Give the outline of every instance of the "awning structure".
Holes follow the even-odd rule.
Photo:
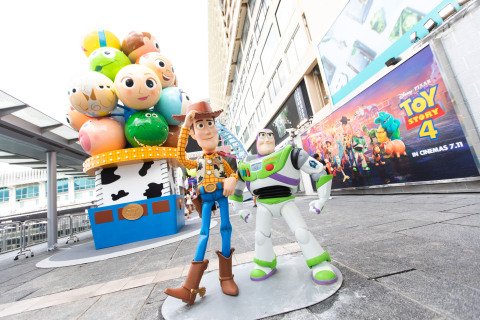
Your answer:
[[[47,228],[48,250],[54,250],[57,246],[57,227],[58,223],[57,214],[57,187],[56,180],[58,171],[66,175],[83,176],[83,162],[90,156],[82,150],[78,140],[78,132],[66,125],[44,114],[38,110],[9,95],[0,90],[0,162],[4,162],[9,164],[30,167],[34,169],[47,169]]]
[[[35,169],[47,169],[47,161],[46,156],[47,152],[56,152],[56,172],[64,174],[78,176],[86,176],[83,172],[83,163],[89,156],[82,148],[78,140],[78,132],[72,128],[48,116],[36,109],[11,96],[0,90],[0,162],[16,165],[26,166]]]

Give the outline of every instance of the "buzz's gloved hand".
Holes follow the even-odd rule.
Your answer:
[[[250,210],[246,209],[244,209],[243,204],[243,202],[234,201],[232,200],[231,202],[233,206],[233,210],[240,215],[240,217],[244,222],[248,223],[250,218],[251,218]]]
[[[325,204],[330,197],[332,180],[333,176],[329,175],[322,175],[317,182],[317,193],[319,198],[318,200],[314,200],[309,203],[309,212],[311,213],[320,214],[323,209]]]
[[[312,213],[316,214],[320,214],[323,209],[325,204],[328,199],[328,198],[326,199],[314,200],[309,203],[309,212]]]

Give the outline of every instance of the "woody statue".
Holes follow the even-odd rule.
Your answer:
[[[188,305],[193,305],[198,292],[202,298],[205,293],[205,287],[199,289],[199,285],[204,272],[207,268],[209,261],[204,258],[208,241],[211,218],[211,208],[215,202],[219,203],[221,219],[220,229],[222,241],[222,251],[215,251],[219,259],[219,277],[222,290],[224,294],[235,296],[238,295],[238,288],[233,279],[232,268],[232,255],[235,249],[231,247],[231,237],[232,229],[229,217],[228,197],[233,194],[238,177],[223,158],[219,156],[216,149],[219,142],[217,130],[215,124],[215,119],[223,110],[213,111],[208,103],[203,101],[187,106],[186,115],[174,115],[173,118],[184,123],[179,136],[177,151],[177,159],[186,169],[197,169],[198,193],[203,202],[201,213],[202,223],[197,249],[186,279],[181,287],[173,289],[167,288],[164,292],[168,295],[180,299]],[[186,159],[185,149],[189,134],[194,138],[205,153],[196,161]]]

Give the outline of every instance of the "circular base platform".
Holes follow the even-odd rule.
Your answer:
[[[176,234],[168,236],[145,240],[96,250],[93,241],[73,246],[71,248],[65,249],[54,255],[37,263],[35,267],[42,268],[53,268],[69,266],[93,262],[104,260],[134,253],[154,248],[172,243],[198,235],[201,227],[201,219],[194,219],[185,221],[185,226]],[[211,221],[210,229],[217,225],[217,221]]]
[[[280,314],[307,307],[320,302],[331,296],[341,287],[343,280],[341,272],[334,265],[333,268],[339,279],[334,284],[326,285],[316,285],[311,278],[311,271],[307,266],[302,255],[287,255],[278,257],[277,272],[271,277],[263,281],[251,281],[249,275],[254,266],[253,262],[233,267],[234,278],[239,288],[239,295],[234,297],[223,294],[221,290],[218,278],[218,269],[203,276],[200,286],[206,286],[206,294],[203,298],[197,297],[194,305],[188,306],[179,299],[168,297],[162,305],[162,314],[165,319],[256,319]]]

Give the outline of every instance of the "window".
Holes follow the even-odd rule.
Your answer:
[[[248,15],[246,15],[244,25],[242,30],[242,34],[241,39],[242,46],[246,46],[245,45],[247,39],[250,26],[250,21]]]
[[[250,118],[248,127],[251,134],[252,135],[256,135],[255,128],[254,116],[252,114],[252,117]]]
[[[300,28],[298,28],[293,38],[297,52],[299,58],[303,57],[302,56],[305,52],[308,46],[308,41],[304,30]]]
[[[248,141],[249,137],[249,133],[247,129],[246,129],[243,134],[243,142],[246,143]]]
[[[269,91],[270,102],[272,102],[276,95],[274,87],[273,81],[270,81],[268,85],[268,93]]]
[[[298,60],[298,58],[293,40],[292,40],[288,46],[286,51],[287,59],[291,69],[297,64]]]
[[[279,40],[279,38],[276,29],[272,24],[269,31],[267,38],[260,57],[262,64],[263,68],[267,73],[268,66],[271,61]]]
[[[83,190],[93,188],[95,187],[95,182],[94,178],[80,177],[76,177],[75,176],[74,181],[75,190]]]
[[[9,189],[7,188],[0,188],[0,202],[5,202],[9,201]]]
[[[29,198],[38,197],[39,195],[39,186],[37,185],[30,185],[28,186],[27,186],[19,188],[16,189],[16,200],[26,199]]]
[[[259,10],[257,16],[257,17],[254,28],[255,34],[257,41],[259,40],[264,24],[267,12],[267,8],[268,9],[266,5],[265,0],[262,0],[260,4]]]
[[[286,53],[289,65],[291,70],[297,63],[305,51],[308,45],[307,39],[303,30],[298,27],[290,43],[287,48]]]
[[[266,114],[266,107],[265,102],[263,97],[262,100],[260,102],[260,108],[262,112],[261,114],[264,115]]]
[[[277,71],[275,72],[272,79],[273,87],[274,85],[275,94],[278,94],[280,92],[281,86]]]
[[[277,68],[277,72],[280,83],[281,87],[282,86],[285,84],[287,77],[287,71],[285,67],[285,65],[281,60]]]
[[[246,110],[250,110],[252,109],[253,99],[252,90],[249,89],[245,97],[245,102],[244,107],[241,114],[242,117],[245,117],[249,114],[248,113]],[[246,118],[242,118],[244,119]]]
[[[239,72],[240,70],[243,57],[243,52],[242,48],[239,48],[239,50],[237,58],[237,66]]]
[[[251,62],[255,53],[255,49],[253,45],[253,39],[252,39],[249,44],[248,50],[247,52],[246,59],[245,64],[246,62],[246,66],[245,66],[247,70],[250,70]]]
[[[283,35],[286,28],[294,10],[295,9],[292,0],[281,0],[276,12],[275,17],[276,15],[277,24],[279,29],[280,35]]]
[[[261,64],[257,64],[257,65],[253,74],[251,84],[251,89],[253,93],[257,92],[260,86],[261,82],[263,78],[263,72],[261,66]]]
[[[59,179],[61,180],[57,180],[57,193],[61,193],[68,192],[68,179]]]
[[[248,3],[249,8],[250,12],[251,15],[253,11],[255,6],[256,0],[249,0]]]
[[[265,108],[264,97],[261,99],[258,106],[257,107],[257,111],[258,121],[260,122],[262,118],[265,114]]]

